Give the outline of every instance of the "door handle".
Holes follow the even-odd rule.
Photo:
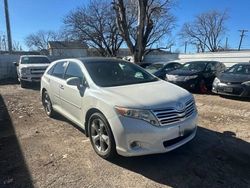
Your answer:
[[[60,85],[60,89],[62,89],[63,91],[64,87],[63,85],[62,85]]]

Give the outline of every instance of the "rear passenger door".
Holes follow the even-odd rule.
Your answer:
[[[61,108],[60,91],[61,83],[63,82],[63,78],[65,70],[66,65],[67,67],[67,63],[66,61],[63,61],[56,63],[52,70],[51,71],[50,75],[51,75],[49,80],[50,86],[50,94],[52,99],[53,107],[57,108]]]

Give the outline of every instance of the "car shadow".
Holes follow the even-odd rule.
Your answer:
[[[53,115],[53,119],[64,122],[66,122],[71,125],[75,128],[81,132],[86,135],[85,132],[86,131],[71,121],[66,118],[60,114],[56,112],[54,116]]]
[[[169,153],[129,158],[123,157],[119,157],[111,162],[119,166],[139,174],[157,183],[173,187],[248,187],[250,184],[250,144],[247,142],[237,138],[233,132],[229,132],[219,133],[199,126],[196,138],[187,144]]]
[[[40,82],[33,82],[31,83],[26,83],[25,88],[23,89],[28,89],[38,91],[40,90],[41,84]]]
[[[12,122],[5,103],[1,95],[0,96],[0,188],[14,187],[18,187],[33,188],[32,179],[24,158],[21,147],[18,141]]]
[[[229,96],[225,96],[221,95],[222,98],[233,100],[237,101],[250,102],[250,97],[246,98],[248,97],[241,97]]]
[[[0,85],[11,85],[18,84],[18,80],[16,79],[3,79],[1,80],[0,81]]]

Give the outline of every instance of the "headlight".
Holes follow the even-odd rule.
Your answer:
[[[168,76],[170,75],[166,74],[165,76],[165,80],[168,80]]]
[[[28,72],[26,68],[22,68],[21,70],[21,74],[27,74],[27,72]]]
[[[250,86],[250,81],[246,81],[246,82],[241,83],[244,85]]]
[[[220,82],[220,80],[216,77],[214,80],[213,85],[218,85]]]
[[[191,76],[187,76],[184,78],[184,82],[185,81],[197,78],[198,76],[199,75],[195,75]]]
[[[115,107],[115,109],[118,115],[134,118],[138,119],[143,120],[153,125],[158,126],[159,126],[159,123],[155,116],[153,115],[151,111],[147,110],[133,109],[126,108],[122,107]]]

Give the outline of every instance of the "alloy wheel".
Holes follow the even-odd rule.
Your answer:
[[[45,110],[48,116],[49,115],[52,113],[52,106],[51,101],[47,92],[45,92],[44,95],[43,99],[43,103]]]
[[[93,120],[91,124],[91,138],[93,145],[98,153],[101,155],[105,155],[109,152],[110,146],[111,145],[109,136],[107,128],[107,126],[103,120],[99,118],[97,118]]]

